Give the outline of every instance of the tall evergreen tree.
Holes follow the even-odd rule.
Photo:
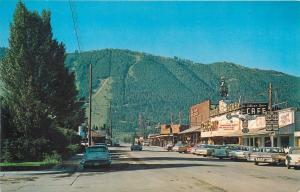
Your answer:
[[[15,11],[13,21],[10,27],[9,47],[0,67],[0,75],[4,88],[5,92],[4,96],[5,102],[9,107],[12,119],[12,127],[17,136],[23,138],[28,145],[37,140],[46,143],[53,126],[57,126],[72,128],[80,124],[83,119],[83,114],[81,108],[81,104],[76,102],[77,91],[74,82],[74,74],[68,72],[64,65],[65,53],[64,45],[53,39],[52,31],[50,21],[50,12],[44,10],[40,16],[37,12],[32,12],[28,11],[22,2],[19,2]],[[37,144],[37,147],[43,151],[42,145]],[[29,146],[27,146],[24,152],[28,154]],[[27,159],[31,157],[18,157]],[[39,152],[34,149],[34,154]]]

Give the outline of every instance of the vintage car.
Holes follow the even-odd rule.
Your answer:
[[[105,166],[110,167],[111,165],[111,156],[109,152],[107,147],[103,145],[95,145],[93,146],[87,147],[82,160],[80,163],[83,167],[84,168],[88,167],[89,166]]]
[[[285,163],[286,155],[283,148],[275,147],[266,147],[263,152],[258,152],[257,155],[254,160],[255,165],[259,165],[259,163],[265,163],[274,164],[276,165],[283,164]]]
[[[251,152],[247,153],[246,155],[247,161],[254,162],[256,157],[258,157],[259,153],[264,152],[265,148],[261,147],[253,147]]]
[[[140,144],[133,143],[131,146],[131,151],[142,151],[142,145]]]
[[[174,147],[173,146],[172,150],[180,153],[185,152],[186,152],[187,146],[188,148],[187,144],[180,143],[176,143]]]
[[[168,151],[172,151],[174,145],[172,143],[168,143],[170,144],[167,144],[164,148]]]
[[[198,145],[194,152],[192,153],[196,155],[200,155],[205,157],[207,156],[211,156],[212,153],[215,147],[214,145],[203,144],[199,145]]]
[[[294,167],[294,169],[296,169],[300,167],[300,147],[295,147],[297,148],[291,148],[288,153],[286,157],[286,159],[285,163],[288,169],[290,169],[290,167]]]
[[[255,151],[255,147],[247,146],[238,146],[237,148],[229,151],[229,158],[233,160],[247,160],[247,158],[249,155],[251,153]]]
[[[197,149],[200,145],[201,144],[195,144],[194,146],[190,147],[187,149],[188,153],[194,154]]]
[[[229,157],[228,154],[229,154],[229,150],[228,146],[222,145],[218,146],[216,146],[213,150],[212,154],[210,154],[214,157],[218,157],[217,158],[221,159]]]

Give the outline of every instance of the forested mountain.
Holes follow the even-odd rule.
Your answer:
[[[173,113],[173,122],[179,122],[179,114],[181,111],[183,123],[188,123],[188,110],[190,106],[199,102],[205,99],[211,99],[213,103],[217,103],[219,96],[219,83],[221,76],[224,76],[228,85],[229,93],[229,99],[237,101],[240,97],[244,101],[267,101],[267,91],[269,82],[273,82],[274,92],[274,99],[279,102],[288,101],[290,106],[300,106],[300,78],[285,74],[280,72],[247,68],[242,66],[231,63],[221,62],[207,65],[193,62],[188,60],[183,60],[176,57],[171,58],[156,56],[144,53],[115,49],[106,49],[102,50],[68,54],[65,62],[68,67],[76,72],[77,83],[81,96],[87,98],[88,94],[89,64],[91,63],[93,67],[93,99],[94,103],[93,108],[93,124],[100,126],[109,123],[108,119],[109,111],[109,99],[112,103],[112,107],[113,127],[119,131],[124,132],[135,130],[138,125],[138,120],[139,112],[141,115],[140,125],[145,126],[148,124],[153,125],[157,122],[165,123],[169,123]]]
[[[88,100],[89,66],[90,62],[93,67],[93,79],[92,83],[93,87],[93,113],[92,120],[94,125],[101,127],[105,124],[109,126],[109,103],[111,100],[112,106],[112,121],[115,132],[125,132],[134,131],[138,126],[138,122],[139,112],[141,117],[140,123],[142,127],[149,125],[153,127],[159,122],[164,123],[170,123],[171,116],[173,116],[173,122],[178,122],[181,118],[183,123],[188,123],[188,111],[190,106],[200,102],[205,99],[211,99],[213,103],[217,103],[219,96],[219,83],[221,76],[224,76],[228,85],[229,93],[229,99],[235,101],[242,99],[242,101],[267,101],[267,91],[269,82],[273,82],[274,92],[274,98],[275,102],[289,101],[289,106],[300,107],[300,78],[279,72],[267,70],[252,69],[231,63],[221,62],[210,64],[202,64],[177,58],[178,57],[171,58],[156,56],[144,53],[126,50],[112,49],[105,49],[98,51],[91,51],[80,53],[71,53],[67,55],[65,63],[69,69],[73,70],[76,74],[77,86],[80,91],[80,96],[84,100]],[[2,53],[4,50],[0,48],[0,57]]]

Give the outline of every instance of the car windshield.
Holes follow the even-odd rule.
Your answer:
[[[266,147],[265,152],[270,153],[279,153],[283,152],[282,149],[278,148],[267,148]]]
[[[300,154],[300,149],[295,149],[291,151],[291,154]]]
[[[87,154],[88,153],[95,152],[107,152],[108,151],[106,147],[90,147],[86,149]]]

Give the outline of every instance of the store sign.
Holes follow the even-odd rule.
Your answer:
[[[220,102],[219,100],[219,107],[217,109],[211,110],[210,111],[210,116],[217,116],[217,115],[226,113],[238,110],[240,109],[240,104],[238,102],[232,103],[228,103],[228,104],[221,100]]]
[[[279,122],[278,124],[279,118],[278,112],[274,112],[270,111],[272,112],[267,112],[266,117],[266,130],[269,131],[277,131],[279,127]]]
[[[249,131],[249,129],[247,128],[243,128],[242,131],[244,133],[248,133]]]
[[[294,123],[294,112],[292,110],[289,110],[285,111],[280,111],[279,114],[279,127],[283,127]]]
[[[265,114],[268,108],[268,104],[266,103],[243,103],[241,106],[241,112],[242,114],[255,115],[260,115]]]
[[[255,117],[257,118],[253,120],[249,120],[248,123],[248,128],[251,129],[255,129],[262,128],[266,127],[266,123],[265,116],[257,116],[259,117]]]
[[[244,128],[248,128],[248,120],[244,120],[243,122],[242,120],[242,127]]]

